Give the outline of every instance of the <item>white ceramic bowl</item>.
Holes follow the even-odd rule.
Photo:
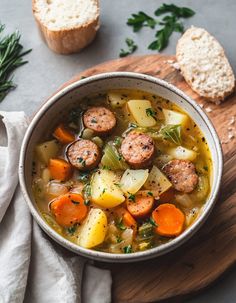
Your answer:
[[[109,262],[131,262],[143,260],[159,256],[164,254],[178,247],[192,236],[206,220],[216,201],[220,186],[222,176],[223,164],[223,160],[221,146],[216,132],[212,124],[207,116],[196,102],[174,86],[162,80],[147,75],[127,72],[116,72],[97,75],[76,82],[62,89],[49,99],[39,110],[32,120],[28,128],[23,141],[20,157],[19,175],[21,188],[27,203],[34,218],[45,232],[54,240],[66,248],[80,255],[97,260]],[[119,88],[137,89],[156,94],[165,98],[180,106],[188,113],[201,129],[208,143],[212,155],[213,163],[213,171],[211,192],[200,217],[186,230],[179,236],[167,243],[145,251],[128,254],[114,254],[96,251],[83,248],[67,240],[54,231],[43,219],[36,204],[31,190],[32,176],[31,177],[33,151],[35,146],[43,137],[45,132],[48,132],[59,120],[62,112],[67,112],[78,104],[80,99],[92,93],[96,93],[112,89],[121,89]]]

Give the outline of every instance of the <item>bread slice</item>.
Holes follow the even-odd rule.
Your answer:
[[[32,0],[33,13],[40,30],[48,46],[54,51],[61,54],[68,54],[78,52],[90,43],[91,43],[94,38],[99,27],[99,5],[98,0]]]
[[[191,87],[195,91],[201,96],[215,103],[219,103],[232,93],[235,87],[235,78],[231,67],[225,55],[224,50],[217,40],[204,29],[200,28],[190,27],[178,41],[176,49],[176,56],[182,74],[187,82]]]

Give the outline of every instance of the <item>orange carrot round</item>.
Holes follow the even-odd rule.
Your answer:
[[[153,207],[154,202],[154,198],[153,196],[148,194],[149,193],[140,193],[135,195],[134,201],[133,201],[129,199],[127,201],[127,208],[130,213],[136,218],[140,218],[144,217],[150,213]]]
[[[134,237],[136,235],[137,231],[137,223],[136,221],[132,216],[126,209],[123,215],[123,221],[126,226],[133,229],[133,231]]]
[[[178,236],[183,230],[185,219],[184,213],[173,204],[166,203],[158,206],[152,213],[152,217],[155,222],[157,226],[155,230],[156,233],[162,236],[171,237]]]
[[[87,215],[88,209],[88,207],[84,204],[84,200],[81,195],[72,193],[70,193],[60,196],[52,201],[50,205],[50,209],[52,213],[53,213],[58,224],[65,227],[69,227],[75,225],[73,224],[81,222]]]
[[[73,170],[71,165],[66,161],[62,159],[50,159],[49,162],[48,168],[50,172],[51,177],[56,180],[64,181],[68,180],[71,176]]]
[[[63,124],[60,124],[55,130],[53,134],[54,137],[63,144],[68,144],[74,141],[75,140],[75,136],[68,130],[65,128]]]

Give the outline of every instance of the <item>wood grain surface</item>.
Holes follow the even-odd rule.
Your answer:
[[[180,298],[184,295],[198,291],[206,287],[236,262],[236,120],[236,96],[235,94],[230,97],[221,105],[217,105],[207,102],[191,90],[184,80],[179,71],[174,68],[171,63],[175,60],[175,56],[153,55],[148,56],[129,57],[108,62],[94,67],[81,73],[70,81],[66,85],[79,79],[83,76],[88,76],[105,72],[114,71],[133,71],[148,74],[165,80],[175,85],[199,103],[206,111],[216,128],[222,142],[225,162],[224,169],[223,183],[221,187],[220,196],[214,209],[206,223],[203,226],[188,242],[176,250],[164,256],[148,261],[130,264],[103,264],[99,263],[99,265],[112,271],[113,279],[113,302],[126,303],[157,302],[164,300],[170,301],[171,298]],[[177,302],[183,302],[181,299]]]

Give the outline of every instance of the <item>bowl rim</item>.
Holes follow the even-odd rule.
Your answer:
[[[144,74],[132,72],[107,72],[78,80],[59,90],[42,105],[31,121],[24,137],[20,153],[19,166],[19,179],[21,188],[23,195],[34,218],[41,228],[55,241],[66,248],[78,254],[95,260],[109,262],[135,262],[150,259],[167,253],[177,248],[193,236],[206,220],[214,206],[218,196],[223,172],[223,153],[219,138],[211,121],[199,105],[182,91],[173,85],[161,79]],[[135,80],[147,81],[165,88],[185,100],[201,117],[204,121],[205,125],[208,129],[216,149],[216,155],[218,163],[218,170],[213,172],[214,174],[214,182],[211,187],[215,187],[215,191],[211,193],[211,196],[206,203],[207,203],[200,217],[187,229],[179,236],[161,245],[142,252],[136,252],[129,254],[115,254],[98,251],[84,248],[64,238],[48,225],[42,217],[34,205],[29,196],[26,184],[25,175],[24,164],[26,160],[26,152],[32,135],[38,122],[47,110],[56,103],[56,101],[64,96],[68,93],[80,87],[96,81],[111,79],[112,78],[131,78]]]

